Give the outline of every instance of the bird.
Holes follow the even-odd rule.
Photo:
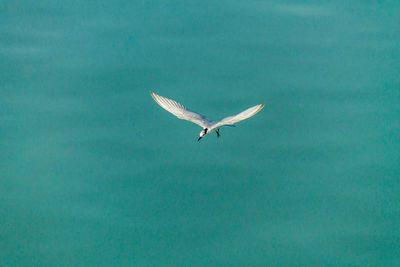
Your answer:
[[[220,127],[225,126],[235,127],[234,124],[243,120],[250,118],[256,114],[264,108],[265,104],[261,104],[251,107],[236,115],[230,116],[218,121],[211,121],[201,114],[192,111],[188,109],[181,104],[173,100],[159,95],[151,91],[150,90],[150,94],[157,104],[180,119],[186,120],[194,123],[198,125],[203,128],[199,135],[198,141],[215,131],[218,137],[220,137],[220,133],[219,131]]]

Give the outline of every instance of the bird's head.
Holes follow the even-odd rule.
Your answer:
[[[206,128],[205,128],[200,132],[198,140],[199,142],[201,138],[207,134],[208,129]]]

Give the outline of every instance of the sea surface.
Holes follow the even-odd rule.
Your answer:
[[[0,2],[0,266],[400,266],[400,2],[396,1],[135,1],[84,1],[80,0],[58,1],[15,0]],[[157,105],[150,96],[149,91],[174,99],[214,121],[238,113],[253,105],[265,103],[265,108],[255,116],[237,124],[236,128],[221,128],[219,139],[215,133],[197,142],[201,128],[192,123],[177,119]]]

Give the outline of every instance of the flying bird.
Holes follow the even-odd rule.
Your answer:
[[[260,104],[249,108],[239,114],[227,117],[219,121],[212,121],[208,120],[205,116],[195,112],[191,111],[183,106],[183,105],[173,100],[156,94],[152,92],[150,92],[151,95],[156,102],[160,106],[180,119],[187,120],[192,122],[198,125],[203,128],[199,135],[198,141],[200,141],[203,137],[208,135],[215,131],[218,137],[220,136],[219,129],[222,126],[228,126],[235,127],[235,123],[242,121],[251,117],[258,113],[266,104]]]

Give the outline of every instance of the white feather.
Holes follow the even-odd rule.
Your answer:
[[[152,92],[150,92],[151,95],[156,102],[163,108],[177,117],[181,119],[187,120],[197,124],[198,125],[204,128],[210,127],[211,123],[205,116],[189,110],[179,103],[173,100],[163,97]]]

